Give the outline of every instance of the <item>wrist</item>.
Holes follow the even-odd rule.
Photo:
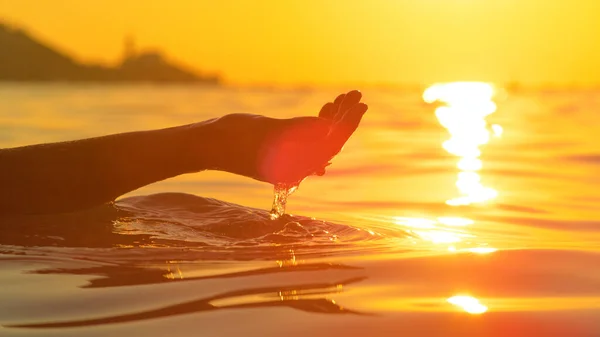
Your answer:
[[[183,173],[191,173],[206,170],[216,170],[249,176],[249,171],[240,166],[240,163],[248,163],[248,159],[243,157],[250,155],[249,151],[245,151],[240,145],[240,139],[246,138],[242,133],[235,130],[222,117],[197,123],[181,126],[176,133],[179,134],[180,154],[178,161],[179,165],[187,170]]]
[[[249,125],[255,121],[247,115],[241,114],[232,114],[218,118],[186,126],[190,145],[188,153],[192,156],[189,160],[199,170],[218,170],[254,178],[257,177],[256,167],[257,145],[252,145],[258,141],[256,132],[250,134],[248,130],[257,130]]]

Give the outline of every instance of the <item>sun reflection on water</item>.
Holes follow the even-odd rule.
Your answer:
[[[441,103],[434,111],[441,125],[447,129],[450,134],[450,139],[441,144],[447,152],[460,158],[457,163],[458,173],[456,185],[460,195],[445,202],[452,206],[469,205],[475,203],[482,203],[496,198],[498,194],[494,189],[483,185],[479,173],[483,166],[480,147],[489,142],[492,136],[501,137],[504,129],[498,124],[488,125],[485,118],[496,111],[496,105],[493,101],[496,89],[491,84],[480,82],[454,82],[442,84],[434,84],[423,92],[423,100],[428,103]],[[498,250],[476,240],[476,236],[469,232],[467,226],[475,224],[473,220],[462,217],[440,217],[434,218],[412,217],[396,217],[392,220],[397,225],[403,226],[416,237],[436,245],[441,245],[450,252],[468,252],[478,254],[488,254]]]
[[[454,82],[433,85],[423,92],[423,100],[428,103],[438,102],[444,104],[436,108],[435,113],[441,125],[445,127],[450,134],[450,139],[443,143],[443,148],[448,152],[461,158],[457,164],[459,171],[456,185],[460,193],[459,197],[447,200],[447,204],[452,206],[469,205],[473,203],[479,203],[488,201],[497,197],[498,193],[492,188],[484,186],[481,182],[481,178],[477,171],[481,170],[483,165],[480,159],[481,153],[480,146],[488,143],[492,133],[497,137],[501,137],[503,129],[500,125],[495,124],[488,127],[486,117],[496,111],[496,104],[492,101],[496,91],[491,84],[480,82]]]
[[[421,239],[436,245],[450,244],[446,249],[451,252],[467,252],[479,254],[488,254],[496,251],[497,249],[488,246],[484,244],[476,247],[461,248],[457,248],[456,244],[461,243],[462,245],[466,239],[472,243],[477,238],[464,227],[474,224],[473,220],[461,217],[444,217],[432,218],[408,217],[394,217],[393,220],[396,225],[406,227],[408,232]]]
[[[466,312],[472,314],[480,314],[484,313],[488,310],[487,306],[481,304],[479,300],[471,296],[461,295],[450,297],[446,301],[456,306],[462,308]]]

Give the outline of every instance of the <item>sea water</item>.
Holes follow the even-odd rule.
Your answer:
[[[272,207],[270,212],[270,216],[272,220],[276,220],[285,214],[286,207],[287,203],[287,198],[297,189],[298,185],[293,185],[282,183],[278,183],[274,185],[274,195]]]
[[[470,129],[440,121],[435,108],[423,102],[423,90],[360,88],[369,107],[359,127],[323,177],[308,177],[287,203],[288,187],[272,185],[221,172],[205,172],[180,176],[141,188],[109,205],[78,213],[49,216],[0,219],[0,336],[282,336],[523,336],[600,336],[600,221],[598,184],[600,91],[594,90],[558,90],[507,92],[495,98],[496,111],[486,117],[486,124],[502,126],[503,134],[478,147],[476,166],[462,164],[448,145],[470,140]],[[14,85],[0,85],[0,148],[81,138],[113,133],[180,125],[238,112],[256,113],[281,118],[317,114],[319,107],[347,89],[283,89],[186,86]],[[481,186],[498,192],[464,200],[466,187]],[[461,174],[476,169],[478,176]]]

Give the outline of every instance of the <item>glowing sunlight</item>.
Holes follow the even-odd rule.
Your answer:
[[[481,203],[494,199],[498,194],[496,190],[483,185],[479,173],[483,166],[480,147],[490,141],[491,136],[501,137],[503,129],[499,124],[488,125],[486,117],[496,111],[496,105],[492,100],[495,94],[495,89],[491,84],[480,82],[453,82],[442,84],[434,84],[423,92],[423,100],[427,103],[440,103],[435,110],[436,116],[442,126],[446,128],[450,134],[450,139],[444,142],[442,146],[448,152],[460,158],[457,163],[458,172],[456,184],[460,195],[445,202],[451,206],[469,205],[475,203]],[[475,242],[476,236],[465,228],[475,223],[472,219],[454,216],[444,216],[435,218],[411,217],[394,217],[393,222],[397,225],[405,227],[407,232],[422,240],[436,245],[440,245],[449,252],[468,252],[478,254],[488,254],[498,250],[489,246],[485,243]]]
[[[488,246],[484,243],[476,243],[476,236],[470,233],[466,227],[475,224],[473,220],[461,217],[442,217],[432,218],[408,217],[393,217],[394,224],[405,227],[406,231],[425,242],[429,242],[434,245],[440,245],[451,252],[467,252],[479,254],[489,254],[498,250]],[[471,245],[475,243],[481,246],[474,247],[457,248],[456,245],[460,243],[463,247],[468,244]]]
[[[460,193],[459,197],[448,200],[447,205],[457,206],[485,202],[495,198],[498,194],[496,190],[482,185],[480,175],[476,172],[482,169],[483,164],[479,158],[481,154],[480,146],[488,143],[492,133],[499,138],[502,134],[502,126],[495,124],[489,127],[485,119],[489,115],[496,111],[496,105],[493,101],[495,90],[491,84],[480,82],[453,82],[433,85],[423,92],[423,100],[428,103],[438,102],[442,104],[436,108],[435,113],[441,125],[445,127],[450,133],[450,139],[443,143],[443,148],[448,152],[461,158],[457,164],[459,171],[456,185]]]
[[[470,314],[480,314],[484,313],[488,310],[487,306],[481,304],[479,300],[471,296],[461,295],[457,295],[447,299],[447,302],[461,308],[466,312]]]
[[[197,337],[328,336],[426,337],[600,337],[600,0],[305,0],[166,1],[162,0],[0,0],[0,336],[94,336]]]

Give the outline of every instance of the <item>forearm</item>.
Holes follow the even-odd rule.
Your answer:
[[[127,133],[60,143],[44,144],[0,150],[0,214],[20,214],[65,212],[90,207],[112,201],[121,195],[151,183],[181,174],[201,170],[211,165],[202,161],[201,145],[196,145],[199,149],[197,158],[192,157],[189,150],[190,142],[203,141],[198,132],[191,138],[188,125],[174,128]]]

